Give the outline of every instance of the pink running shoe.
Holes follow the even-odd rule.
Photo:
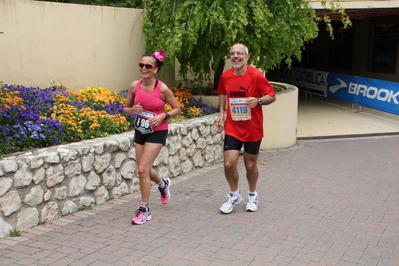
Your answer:
[[[152,219],[152,217],[149,208],[141,207],[137,210],[136,215],[132,220],[132,224],[139,225],[143,224],[147,221]]]
[[[165,183],[165,187],[163,188],[158,187],[159,190],[161,195],[160,194],[160,199],[162,203],[163,204],[167,204],[169,201],[171,197],[171,195],[169,189],[171,185],[171,181],[170,178],[165,178],[167,179],[163,179],[164,183]]]

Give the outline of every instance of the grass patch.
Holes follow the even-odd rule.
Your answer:
[[[93,208],[94,202],[91,202],[90,205],[84,205],[79,209],[82,210],[93,210]]]
[[[13,230],[10,232],[10,236],[13,237],[20,237],[21,236],[21,232],[18,230]]]

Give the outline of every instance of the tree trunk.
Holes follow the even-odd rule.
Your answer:
[[[217,68],[214,74],[214,89],[218,90],[218,86],[219,84],[220,78],[223,72],[225,64],[225,59],[221,57]]]

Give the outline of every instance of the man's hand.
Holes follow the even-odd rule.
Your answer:
[[[257,106],[258,104],[258,98],[252,97],[248,97],[248,99],[246,101],[246,106],[249,108],[253,108]]]
[[[222,131],[224,128],[224,116],[221,112],[216,121],[216,126],[218,130]]]

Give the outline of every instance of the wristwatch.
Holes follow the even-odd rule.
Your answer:
[[[258,105],[261,105],[262,103],[262,99],[261,98],[257,98],[258,102],[257,106]]]

